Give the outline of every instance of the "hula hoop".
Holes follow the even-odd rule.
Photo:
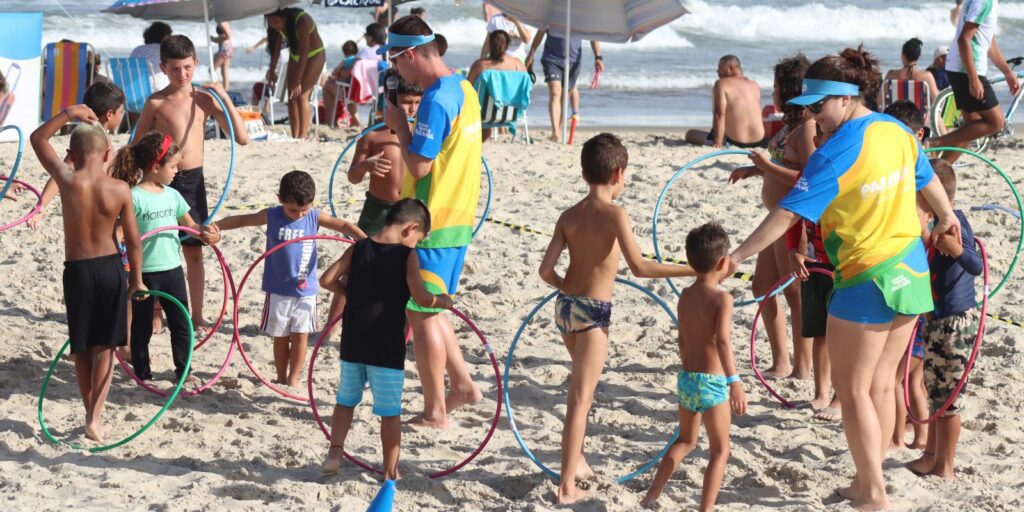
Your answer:
[[[13,129],[17,133],[18,146],[15,159],[8,177],[7,182],[0,191],[0,202],[2,202],[6,195],[12,183],[16,176],[19,169],[23,153],[24,145],[24,136],[22,131],[18,125],[6,125],[1,127],[0,128],[0,133],[9,129]]]
[[[906,406],[908,418],[915,424],[931,424],[946,413],[961,392],[975,363],[984,336],[985,320],[989,299],[988,291],[989,283],[989,269],[986,249],[980,239],[975,238],[983,264],[983,294],[980,314],[979,327],[972,350],[971,354],[965,366],[964,371],[950,396],[940,408],[927,418],[921,419],[914,417],[910,404],[909,389],[910,362],[913,342],[917,329],[917,324],[911,334],[906,352],[904,374],[904,402]]]
[[[337,158],[330,174],[328,189],[328,201],[332,216],[337,217],[337,214],[333,190],[336,176],[338,171],[345,156],[355,143],[366,135],[371,132],[385,126],[383,122],[379,122],[363,130],[358,134],[349,140]],[[493,187],[493,181],[491,172],[487,161],[485,157],[481,156],[482,164],[484,168],[487,179],[488,187],[488,193],[484,211],[482,216],[472,233],[473,239],[482,228],[488,217],[491,203]]]
[[[235,167],[236,151],[236,146],[234,134],[234,127],[226,106],[221,98],[215,92],[206,92],[217,102],[225,116],[228,128],[228,136],[230,143],[230,157],[227,178],[220,197],[214,207],[209,213],[206,219],[201,222],[200,226],[207,226],[215,217],[223,205],[229,193]],[[181,235],[182,241],[191,237],[189,235]],[[207,88],[201,87],[201,89],[210,90]]]
[[[189,351],[184,370],[176,386],[161,409],[141,428],[125,438],[113,443],[96,447],[85,447],[77,444],[67,443],[72,449],[84,449],[93,453],[103,452],[126,444],[142,434],[158,420],[176,399],[183,386],[190,369],[194,347],[194,343],[189,345]],[[59,351],[51,363],[42,383],[37,409],[37,416],[44,435],[53,444],[66,444],[52,435],[45,422],[43,414],[43,403],[48,385],[58,363],[70,346],[70,339],[68,339]],[[189,321],[190,335],[194,336],[191,325],[191,317],[184,305],[172,296],[160,291],[153,290],[143,293],[136,293],[136,295],[152,295],[168,299],[183,311]]]
[[[757,366],[757,360],[755,350],[756,335],[758,329],[758,325],[764,304],[760,303],[754,316],[750,339],[750,356],[751,364],[754,374],[760,382],[769,392],[774,397],[785,407],[791,409],[795,407],[796,405],[782,397],[767,381],[763,376]],[[795,279],[795,275],[791,275],[783,278],[773,286],[772,291],[775,292],[785,289]],[[827,270],[815,267],[808,267],[807,270],[812,273],[818,273],[831,277],[833,273]]]
[[[210,334],[194,345],[193,350],[197,350],[216,333],[221,324],[227,310],[228,288],[232,290],[232,297],[235,297],[234,284],[230,269],[222,253],[215,245],[211,246],[221,266],[225,287],[221,313],[216,322],[211,328]],[[229,345],[229,349],[222,365],[214,376],[210,380],[194,390],[185,390],[184,395],[189,396],[195,396],[213,386],[223,375],[230,364],[234,349],[233,339]],[[159,389],[139,378],[125,361],[119,352],[115,351],[116,357],[120,366],[133,381],[146,390],[161,396],[167,396],[167,392]],[[171,230],[184,231],[197,236],[201,233],[197,230],[184,226],[173,225],[157,228],[141,236],[140,241],[145,240],[158,233]]]
[[[497,360],[490,345],[485,336],[471,319],[455,308],[448,310],[464,321],[479,338],[487,353],[494,371],[497,388],[497,395],[495,415],[483,440],[468,457],[447,469],[426,475],[430,478],[438,478],[450,475],[473,461],[484,449],[489,442],[497,428],[500,418],[502,405],[503,387]],[[314,396],[313,381],[313,368],[320,349],[326,338],[326,333],[330,332],[341,319],[340,315],[332,320],[322,331],[314,347],[309,365],[307,382],[308,398],[315,419],[321,431],[330,443],[331,434],[319,413]],[[344,451],[343,456],[350,461],[365,470],[382,475],[384,470],[373,466]]]
[[[506,413],[511,430],[524,454],[530,460],[547,475],[555,480],[560,479],[560,474],[547,466],[539,460],[526,444],[516,424],[511,402],[508,383],[515,350],[522,334],[529,323],[541,308],[558,295],[557,290],[543,298],[526,316],[514,336],[506,359],[503,380],[504,398]],[[642,474],[658,463],[678,437],[678,426],[668,442],[654,457],[639,468],[624,476],[617,478],[617,483],[622,484]],[[656,294],[644,287],[631,281],[622,278],[616,277],[614,281],[639,290],[656,302],[669,316],[674,324],[678,326],[678,321],[670,306]]]
[[[31,192],[37,197],[37,202],[33,209],[27,214],[9,223],[0,225],[0,233],[21,224],[27,221],[34,216],[39,213],[42,207],[42,200],[41,193],[36,189],[24,181],[18,180],[4,176],[0,176],[0,180],[6,180],[8,185],[15,182],[24,187]],[[0,194],[0,198],[3,198],[2,194]]]
[[[994,169],[1003,179],[1009,187],[1017,205],[1017,217],[1019,226],[1018,239],[1018,243],[1011,262],[1004,276],[991,292],[987,292],[987,296],[990,300],[1000,291],[1009,279],[1013,272],[1018,262],[1022,249],[1024,249],[1024,220],[1021,216],[1024,212],[1024,202],[1021,197],[1011,178],[996,164],[992,161],[984,156],[972,151],[966,149],[953,147],[938,147],[924,150],[924,153],[941,152],[957,152],[975,157]],[[978,301],[977,306],[982,306],[982,301]]]
[[[232,315],[234,334],[234,341],[244,362],[261,383],[280,396],[303,402],[308,402],[308,398],[291,393],[278,388],[262,376],[249,359],[244,349],[239,328],[239,313],[240,297],[243,292],[246,283],[250,275],[257,266],[270,255],[287,246],[296,243],[309,240],[329,240],[342,242],[350,244],[355,243],[351,240],[343,237],[326,235],[309,235],[285,241],[267,250],[251,264],[239,282],[235,294],[235,302]]]

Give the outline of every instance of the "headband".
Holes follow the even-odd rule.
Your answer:
[[[156,159],[156,162],[161,162],[168,152],[173,142],[171,136],[165,135],[161,145],[160,151]]]
[[[387,36],[388,38],[387,43],[380,46],[376,52],[379,55],[383,55],[389,50],[393,48],[410,48],[420,46],[426,44],[435,40],[435,35],[409,35],[397,34],[389,31]]]
[[[804,106],[814,104],[828,96],[859,96],[859,87],[855,84],[843,82],[826,80],[812,79],[804,79],[802,82],[802,94],[799,96],[788,101],[789,104]]]

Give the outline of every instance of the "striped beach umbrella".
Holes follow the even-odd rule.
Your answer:
[[[639,40],[652,31],[688,13],[679,0],[577,0],[574,5],[573,0],[484,0],[488,3],[514,16],[524,23],[541,28],[547,28],[549,32],[565,38],[565,70],[569,69],[569,43],[571,38],[576,38],[617,43],[624,43]],[[563,108],[563,140],[566,140],[568,108]],[[568,105],[568,87],[563,87],[563,107]]]

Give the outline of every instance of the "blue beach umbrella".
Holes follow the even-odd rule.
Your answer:
[[[565,38],[565,71],[569,70],[570,38],[578,38],[605,42],[622,43],[641,40],[648,33],[688,13],[679,0],[578,0],[574,10],[572,0],[484,0],[489,3],[514,16],[524,23],[542,28],[547,27],[551,33]],[[563,140],[566,140],[568,112],[568,87],[563,87]]]
[[[211,44],[209,24],[211,19],[221,22],[236,20],[269,13],[286,6],[299,3],[299,0],[119,0],[102,11],[117,14],[124,14],[147,20],[175,20],[203,22],[206,30],[206,43],[209,59],[211,80],[213,80],[213,52]]]

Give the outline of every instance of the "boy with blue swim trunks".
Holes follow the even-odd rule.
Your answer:
[[[414,247],[430,233],[431,217],[426,205],[415,199],[403,199],[396,203],[389,212],[384,227],[378,234],[355,243],[321,275],[320,286],[335,293],[347,293],[347,302],[343,315],[340,379],[332,422],[331,444],[323,469],[324,473],[336,473],[340,467],[345,439],[353,419],[354,407],[361,402],[364,386],[368,383],[374,400],[373,413],[380,417],[385,479],[394,481],[398,476],[397,468],[401,430],[400,418],[406,344],[406,306],[409,299],[425,307],[449,309],[452,305],[452,299],[446,294],[434,295],[427,291],[421,278],[418,254]]]
[[[730,275],[728,258],[729,239],[722,227],[714,222],[692,230],[687,236],[685,247],[688,261],[698,275],[696,281],[681,292],[677,309],[679,324],[679,351],[683,368],[677,375],[679,426],[679,435],[663,458],[649,490],[641,504],[648,508],[654,507],[664,487],[683,458],[696,447],[702,419],[709,436],[710,458],[703,482],[700,510],[711,510],[714,506],[724,475],[729,452],[730,409],[740,415],[745,413],[747,403],[742,383],[737,374],[730,341],[733,299],[729,293],[718,288],[719,283]]]

